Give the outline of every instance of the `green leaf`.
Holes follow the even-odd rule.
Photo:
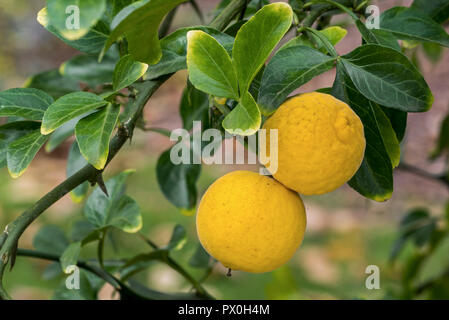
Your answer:
[[[398,256],[406,244],[407,240],[413,240],[416,246],[422,247],[431,239],[432,235],[436,228],[436,223],[435,219],[431,218],[427,209],[418,208],[411,211],[401,219],[399,231],[400,235],[394,243],[389,257],[390,261],[394,261]]]
[[[435,149],[432,151],[431,158],[434,159],[438,157],[445,151],[449,150],[449,114],[447,114],[443,120],[440,128],[437,145]]]
[[[145,74],[145,73],[149,65],[135,61],[134,60],[131,55],[126,55],[121,58],[117,64],[114,71],[113,86],[114,90],[117,91],[123,89],[132,84]]]
[[[288,46],[278,51],[270,61],[265,69],[262,79],[258,102],[263,114],[268,115],[274,112],[285,100],[289,94],[318,75],[333,68],[335,59],[324,54],[314,49],[304,46]]]
[[[405,134],[407,122],[407,113],[403,111],[397,110],[390,108],[380,106],[385,114],[389,119],[392,127],[395,132],[397,139],[400,143],[403,139]]]
[[[370,104],[374,113],[378,128],[381,134],[384,145],[386,150],[389,155],[393,168],[397,167],[399,164],[401,151],[398,139],[394,130],[388,118],[380,107],[374,103]]]
[[[149,66],[144,79],[154,79],[164,75],[176,72],[183,69],[187,69],[186,59],[187,51],[187,33],[192,30],[200,30],[205,32],[215,38],[226,50],[230,55],[233,46],[234,38],[213,28],[200,26],[202,27],[192,27],[179,29],[161,40],[160,42],[162,50],[162,59],[156,64]]]
[[[425,0],[414,0],[411,8],[416,9],[426,14],[438,23],[442,23],[446,21],[449,17],[449,0],[431,0],[433,1]]]
[[[125,195],[125,180],[132,171],[127,170],[110,179],[105,183],[109,196],[106,196],[101,189],[97,186],[87,200],[84,210],[84,214],[87,220],[94,225],[98,230],[109,226],[115,227],[129,233],[134,233],[138,231],[142,228],[142,219],[139,206],[133,199]]]
[[[385,201],[391,197],[393,190],[392,164],[384,144],[374,110],[375,104],[367,99],[358,91],[349,77],[344,71],[340,63],[337,66],[337,76],[334,83],[332,91],[332,95],[348,104],[360,118],[364,126],[364,131],[366,143],[365,155],[361,166],[354,176],[348,183],[351,187],[364,196],[375,201]]]
[[[223,46],[211,36],[204,32],[199,30],[189,31],[187,35],[188,42],[187,57],[187,63],[189,74],[189,79],[196,88],[200,90],[215,96],[235,99],[239,98],[237,78],[230,58]]]
[[[99,170],[103,169],[107,161],[109,150],[109,146],[110,138],[117,122],[120,109],[117,105],[109,104],[106,107],[80,120],[76,125],[75,132],[79,147],[81,153],[87,161]]]
[[[9,144],[15,140],[28,134],[34,132],[32,131],[38,130],[40,126],[40,122],[28,121],[17,121],[15,122],[11,122],[0,126],[0,168],[6,166],[7,150]]]
[[[72,79],[62,76],[57,69],[44,72],[35,75],[29,78],[25,82],[24,87],[29,88],[33,88],[38,89],[44,91],[55,99],[72,92],[79,91],[80,87],[78,82]]]
[[[90,92],[74,92],[76,93],[71,93],[60,98],[50,105],[46,111],[43,118],[41,130],[41,134],[48,134],[52,132],[60,126],[70,120],[91,111],[101,107],[108,103],[100,97]]]
[[[223,128],[227,131],[232,134],[243,135],[245,136],[254,134],[260,128],[261,122],[261,114],[258,106],[251,94],[247,91],[242,97],[239,103],[224,119],[222,123]]]
[[[43,8],[38,14],[37,19],[40,24],[50,32],[67,44],[72,47],[82,52],[89,54],[98,54],[102,50],[109,35],[109,31],[106,25],[101,21],[89,31],[86,35],[79,39],[75,40],[69,40],[64,37],[54,26],[50,25],[48,17],[47,8]]]
[[[449,267],[449,255],[447,254],[449,251],[449,237],[447,234],[432,252],[423,263],[419,271],[417,278],[416,285],[421,285],[428,282],[442,277],[447,271]]]
[[[60,261],[61,267],[64,273],[70,273],[70,271],[69,267],[77,264],[79,256],[81,249],[81,242],[76,242],[72,243],[65,249],[60,258]]]
[[[75,127],[77,123],[82,117],[83,116],[80,116],[70,120],[59,127],[51,134],[49,139],[46,145],[45,146],[45,150],[49,153],[53,151],[65,141],[65,140],[74,135],[75,131]]]
[[[79,39],[87,34],[92,26],[94,26],[103,14],[106,8],[106,0],[47,0],[47,7],[50,24],[56,28],[64,38],[71,40],[75,40]]]
[[[92,236],[96,234],[99,235],[95,226],[88,221],[86,220],[81,220],[74,223],[71,230],[70,235],[72,241],[81,241],[83,245],[93,238],[98,239],[97,237]]]
[[[209,99],[208,95],[198,90],[192,85],[188,82],[181,99],[180,110],[181,116],[183,123],[183,127],[187,130],[191,130],[193,127],[193,121],[201,121],[203,129],[209,126]]]
[[[373,44],[369,44],[357,48],[349,54],[341,57],[340,62],[350,77],[357,89],[367,98],[381,105],[397,109],[408,112],[421,112],[430,109],[433,102],[433,96],[427,84],[422,76],[411,62],[402,54],[390,48],[385,47]]]
[[[241,94],[247,91],[252,81],[269,56],[272,51],[288,30],[292,24],[293,14],[291,7],[287,4],[278,2],[265,6],[260,10],[246,23],[241,27],[235,39],[233,50],[233,62],[237,75]]]
[[[186,0],[143,0],[134,3],[126,7],[115,16],[111,24],[111,34],[107,41],[103,50],[103,53],[117,40],[121,37],[126,35],[129,52],[137,62],[138,61],[149,64],[155,64],[160,60],[162,55],[161,48],[158,36],[158,32],[159,26],[164,16],[175,7]]]
[[[40,90],[31,88],[13,88],[0,92],[0,117],[5,116],[15,116],[24,118],[30,120],[41,120],[47,107],[54,102],[53,98],[46,93]]]
[[[71,176],[77,172],[86,165],[88,164],[87,162],[81,154],[78,145],[77,141],[74,141],[71,146],[68,157],[66,170],[66,174],[67,178]],[[89,182],[85,181],[70,192],[71,200],[76,203],[80,203],[84,198],[87,194],[89,186]]]
[[[174,228],[171,238],[169,242],[163,249],[170,251],[171,250],[178,250],[182,249],[187,241],[187,235],[185,230],[183,226],[178,224]]]
[[[68,78],[88,84],[91,88],[101,84],[112,83],[115,66],[118,60],[118,52],[115,50],[111,50],[100,63],[95,56],[87,55],[79,55],[63,63],[60,67],[60,73]]]
[[[196,207],[197,195],[196,183],[199,177],[201,170],[201,164],[174,164],[170,158],[170,149],[161,154],[157,162],[156,168],[157,178],[160,188],[165,197],[174,205],[187,213]]]
[[[8,145],[7,154],[7,162],[8,170],[12,178],[17,178],[23,174],[37,153],[44,144],[47,141],[48,137],[41,134],[39,128],[31,133],[28,134],[16,140]]]
[[[189,260],[189,265],[195,268],[198,268],[205,269],[209,267],[211,260],[211,259],[210,255],[206,252],[201,244],[198,244],[197,248],[192,256]]]
[[[36,250],[50,254],[61,255],[64,251],[69,245],[69,241],[66,236],[64,232],[60,227],[52,225],[47,225],[39,229],[39,230],[32,240],[33,246]]]
[[[401,52],[401,48],[395,36],[390,32],[385,30],[379,29],[370,29],[371,32],[376,39],[376,43],[393,49],[399,52]]]
[[[331,44],[335,46],[338,43],[346,36],[347,32],[347,30],[339,26],[331,26],[319,31],[321,33],[331,42]]]
[[[441,58],[443,54],[443,49],[440,45],[433,43],[423,43],[422,45],[423,51],[428,59],[434,63],[437,63]]]
[[[437,43],[443,46],[449,47],[449,36],[446,32],[440,25],[427,15],[416,9],[403,7],[394,7],[384,12],[383,12],[380,18],[380,28],[391,32],[400,39],[407,40],[414,40]]]

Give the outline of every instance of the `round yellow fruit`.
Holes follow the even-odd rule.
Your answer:
[[[263,128],[267,130],[267,154],[270,149],[270,136],[267,129],[278,129],[278,164],[277,171],[272,173],[275,178],[288,188],[305,195],[322,194],[335,190],[349,180],[356,172],[360,166],[364,156],[365,144],[364,129],[360,119],[347,104],[327,94],[312,92],[293,97],[282,104],[277,110],[265,123]]]
[[[211,185],[203,196],[199,206],[196,221],[198,235],[201,243],[207,252],[229,269],[258,273],[272,271],[287,262],[293,255],[301,243],[304,236],[306,224],[306,216],[303,203],[298,194],[286,188],[272,178],[247,171],[234,171],[220,178]]]

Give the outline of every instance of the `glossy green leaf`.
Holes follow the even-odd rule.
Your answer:
[[[449,0],[414,0],[411,8],[416,9],[426,14],[438,23],[446,22],[449,17]]]
[[[81,241],[83,245],[94,235],[97,231],[96,227],[93,224],[86,220],[81,220],[76,222],[75,222],[72,227],[70,234],[70,237],[72,241]],[[97,239],[96,237],[93,238]]]
[[[191,130],[193,127],[193,121],[201,121],[203,129],[209,126],[209,96],[201,91],[197,90],[189,81],[183,93],[181,100],[180,108],[180,112],[183,123],[183,127],[188,130]]]
[[[117,64],[114,71],[113,86],[114,90],[117,91],[123,89],[132,84],[145,74],[146,70],[147,70],[148,66],[147,64],[138,62],[133,59],[131,55],[126,55],[121,58]]]
[[[73,243],[72,243],[65,249],[60,258],[60,261],[61,267],[64,273],[69,273],[74,270],[69,269],[72,266],[77,265],[77,264],[81,249],[81,242],[75,242]]]
[[[54,103],[49,106],[44,115],[41,130],[41,134],[48,134],[52,132],[63,124],[72,119],[87,113],[88,112],[94,110],[107,104],[107,102],[100,97],[90,92],[75,92],[64,96],[55,101]]]
[[[79,149],[77,141],[74,141],[71,146],[68,157],[66,169],[66,174],[67,178],[71,176],[77,172],[82,168],[88,164],[82,155]],[[70,195],[73,202],[79,203],[83,200],[87,193],[89,186],[89,182],[85,181],[70,192]]]
[[[224,119],[222,123],[224,129],[232,134],[243,135],[251,135],[255,133],[260,127],[261,123],[261,114],[258,106],[251,94],[248,92],[246,92],[241,99],[239,103]]]
[[[149,64],[155,64],[161,59],[162,55],[158,34],[159,25],[166,14],[178,5],[187,0],[143,0],[134,3],[126,7],[115,16],[111,24],[111,34],[106,43],[103,52],[105,52],[119,37],[126,36],[129,52],[137,62],[138,61]]]
[[[33,247],[37,250],[46,253],[59,255],[63,253],[65,249],[69,246],[69,241],[66,236],[64,232],[60,227],[52,225],[47,225],[39,229],[39,230],[32,240]]]
[[[347,32],[347,30],[339,26],[330,26],[332,27],[328,27],[321,30],[320,31],[331,43],[331,44],[335,46],[337,44],[346,36]]]
[[[403,139],[405,134],[407,123],[407,118],[408,114],[406,112],[390,108],[385,107],[381,107],[386,116],[388,117],[398,140],[400,143]]]
[[[376,103],[371,103],[370,105],[374,113],[376,122],[377,122],[378,128],[381,134],[384,145],[386,150],[389,155],[393,168],[397,167],[399,165],[401,152],[400,146],[395,132],[392,126],[390,121],[381,108]]]
[[[16,116],[31,120],[41,120],[45,111],[53,102],[53,98],[46,93],[40,90],[31,88],[14,88],[0,92],[0,117],[5,116]]]
[[[25,82],[24,87],[29,88],[33,88],[38,89],[44,91],[55,99],[72,92],[79,91],[80,87],[78,82],[72,79],[63,76],[58,72],[60,71],[56,69],[37,74],[29,78]]]
[[[414,40],[437,43],[444,46],[449,47],[449,36],[445,30],[440,25],[427,15],[416,9],[403,7],[394,7],[382,13],[380,19],[380,28],[391,32],[400,39],[409,40]]]
[[[44,144],[47,141],[48,137],[41,134],[39,129],[38,129],[16,140],[8,145],[7,154],[7,162],[8,170],[10,174],[13,178],[17,178],[23,174],[37,153]]]
[[[71,40],[77,40],[84,36],[89,32],[90,28],[94,26],[101,17],[106,9],[106,0],[47,0],[47,7],[50,24],[58,30],[64,38]]]
[[[32,121],[17,121],[15,122],[11,122],[0,126],[0,168],[6,166],[7,160],[6,162],[8,145],[15,140],[39,129],[41,123]]]
[[[200,26],[202,27],[192,27],[179,29],[161,40],[160,42],[162,50],[162,59],[156,64],[149,66],[144,79],[154,79],[163,75],[173,73],[183,69],[187,69],[186,59],[187,51],[187,32],[194,30],[200,30],[205,32],[215,38],[226,50],[230,55],[233,46],[234,38],[224,33],[222,33],[213,28]]]
[[[374,110],[374,103],[365,98],[357,89],[347,74],[345,74],[343,67],[339,64],[337,67],[337,76],[334,83],[332,91],[332,95],[348,104],[360,118],[364,126],[364,131],[366,143],[365,155],[361,166],[354,176],[348,183],[351,187],[364,196],[375,201],[385,201],[391,197],[393,190],[393,183],[392,166],[390,158],[386,150],[379,127]]]
[[[168,250],[178,250],[182,249],[187,241],[187,235],[186,231],[183,226],[178,224],[174,228],[172,235],[169,242],[163,249]]]
[[[110,138],[117,122],[120,109],[117,105],[109,104],[106,107],[80,120],[77,124],[75,130],[76,137],[80,151],[86,160],[96,168],[100,170],[104,168],[108,158]]]
[[[59,127],[51,134],[48,141],[45,146],[45,151],[49,153],[53,151],[62,144],[62,143],[75,134],[75,127],[77,123],[82,117],[83,116],[80,116],[70,120]]]
[[[199,30],[187,32],[188,45],[187,54],[187,63],[189,74],[189,79],[196,88],[215,96],[235,99],[239,98],[237,77],[230,58],[223,46],[211,36],[204,32]]]
[[[177,207],[186,212],[190,212],[195,207],[197,199],[197,194],[196,183],[199,177],[201,170],[201,164],[175,164],[171,161],[170,156],[171,148],[160,155],[156,166],[157,180],[161,190],[167,199]]]
[[[433,102],[433,96],[426,82],[422,76],[412,63],[402,54],[390,48],[373,44],[369,44],[357,48],[349,54],[341,57],[340,61],[356,87],[365,97],[381,105],[397,109],[408,112],[420,112],[428,110],[431,106]]]
[[[399,52],[401,52],[401,48],[395,36],[390,32],[385,30],[379,29],[371,29],[370,31],[376,39],[376,43],[385,46],[389,47]]]
[[[232,55],[234,65],[237,75],[241,94],[247,91],[252,81],[269,56],[272,51],[291,26],[293,15],[291,7],[287,4],[278,2],[265,6],[260,10],[246,23],[239,30],[235,39]]]
[[[195,268],[199,268],[204,269],[209,267],[211,262],[211,257],[205,250],[201,244],[199,243],[197,247],[197,248],[192,256],[189,260],[189,265]]]
[[[84,214],[87,220],[97,228],[101,229],[109,226],[113,226],[126,232],[130,233],[134,233],[138,231],[142,228],[142,219],[139,206],[133,199],[125,195],[125,180],[132,171],[128,170],[117,175],[110,179],[105,183],[109,196],[106,196],[101,189],[97,186],[87,200],[84,210]]]
[[[98,54],[102,50],[109,35],[109,31],[106,25],[101,21],[95,26],[85,35],[81,38],[76,40],[69,40],[64,37],[54,26],[50,25],[48,17],[47,8],[43,8],[38,14],[37,18],[38,22],[50,32],[67,44],[72,47],[82,52],[89,54]]]
[[[335,59],[316,50],[305,46],[289,46],[278,51],[270,61],[265,69],[262,79],[258,102],[263,114],[268,115],[274,112],[285,100],[289,94],[318,75],[333,68]]]
[[[63,63],[60,67],[60,73],[64,76],[71,79],[88,84],[89,86],[94,87],[101,84],[112,83],[115,66],[118,60],[118,52],[115,50],[110,50],[101,62],[98,62],[97,56],[85,55],[79,55]]]

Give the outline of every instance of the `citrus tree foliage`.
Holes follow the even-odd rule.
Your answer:
[[[380,14],[380,29],[369,29],[364,25],[367,1],[355,0],[292,1],[274,4],[264,0],[223,0],[214,11],[211,23],[197,26],[185,26],[166,34],[179,6],[191,7],[203,18],[194,0],[122,0],[118,1],[66,0],[47,0],[46,7],[36,14],[38,22],[48,31],[80,53],[56,69],[42,72],[29,78],[23,88],[14,88],[0,92],[0,115],[4,120],[0,126],[0,165],[7,168],[13,179],[22,175],[42,147],[49,153],[71,137],[75,136],[67,160],[67,180],[47,194],[17,220],[10,223],[0,238],[0,277],[5,276],[6,266],[13,266],[17,254],[43,257],[55,261],[45,272],[47,278],[56,277],[75,264],[82,268],[83,291],[69,291],[62,285],[55,293],[55,298],[93,299],[106,281],[124,298],[168,299],[173,298],[211,298],[208,292],[172,258],[170,252],[181,249],[187,238],[183,226],[176,226],[169,244],[159,247],[146,238],[150,250],[126,260],[106,261],[102,254],[105,237],[112,232],[138,233],[143,224],[138,203],[126,191],[126,180],[131,171],[124,171],[104,182],[102,174],[107,165],[132,137],[133,131],[144,127],[142,111],[152,94],[176,71],[187,69],[189,76],[180,106],[180,113],[185,129],[192,130],[192,121],[202,121],[203,129],[218,128],[224,133],[253,135],[290,94],[321,73],[336,69],[333,87],[319,89],[347,103],[363,121],[367,145],[363,164],[348,184],[362,196],[377,201],[389,200],[393,192],[393,170],[400,165],[400,143],[404,136],[408,112],[426,112],[432,107],[433,97],[428,85],[410,55],[410,48],[421,47],[432,60],[437,60],[443,47],[449,47],[449,36],[441,25],[449,19],[449,1],[413,1],[411,7],[394,7]],[[201,171],[201,164],[172,164],[167,149],[157,162],[157,180],[166,198],[184,213],[194,212],[197,199],[196,183]],[[40,230],[33,242],[36,251],[18,249],[20,235],[35,219],[57,200],[69,192],[76,203],[84,203],[84,215],[67,234],[57,227],[47,226]],[[195,288],[191,293],[168,294],[144,287],[133,279],[133,275],[145,269],[155,261],[160,261],[180,273]],[[406,239],[411,238],[421,247],[437,227],[426,211],[414,211],[402,222],[403,233],[392,253],[392,260],[396,257]],[[346,36],[346,29],[331,24],[331,15],[345,13],[358,29],[361,45],[345,55],[339,55],[334,46]],[[192,266],[206,270],[211,267],[211,258],[200,247],[189,262]],[[438,157],[449,150],[447,118],[442,125],[440,139],[432,157]],[[67,28],[67,6],[79,7],[81,15],[79,29]],[[95,264],[79,258],[84,246],[93,242],[99,247]],[[436,255],[448,247],[445,237],[433,243]],[[419,230],[406,228],[416,220],[423,221]],[[9,297],[0,284],[0,293],[3,298]],[[417,276],[420,284],[428,281]],[[432,262],[422,262],[430,269]]]

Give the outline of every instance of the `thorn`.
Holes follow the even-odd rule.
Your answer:
[[[103,179],[102,173],[100,173],[97,175],[97,179],[96,182],[100,188],[107,197],[109,197],[109,196],[105,183]]]
[[[226,274],[227,277],[231,277],[232,276],[232,272],[231,268],[228,268],[228,270]]]
[[[12,270],[15,264],[16,260],[17,250],[18,246],[18,242],[15,242],[15,243],[11,250],[10,257],[10,271]]]

